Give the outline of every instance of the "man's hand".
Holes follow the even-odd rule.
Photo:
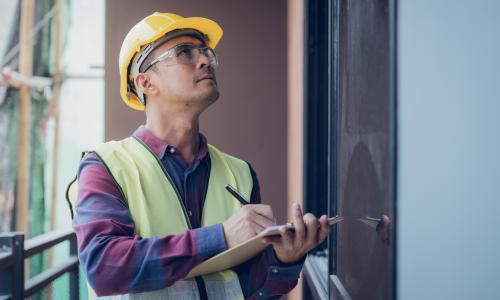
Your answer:
[[[264,242],[271,242],[278,258],[282,263],[294,263],[298,261],[311,250],[323,241],[327,237],[330,232],[330,226],[326,215],[322,215],[320,219],[316,218],[313,214],[307,213],[303,217],[301,207],[297,204],[293,204],[293,221],[295,229],[295,232],[290,231],[284,225],[279,229],[280,233],[280,236],[271,236],[264,238]]]
[[[273,225],[273,213],[271,208],[269,205],[261,204],[250,204],[243,207],[235,214],[223,223],[224,233],[228,249],[231,248],[255,236],[267,227]]]

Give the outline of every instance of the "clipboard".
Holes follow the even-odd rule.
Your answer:
[[[263,242],[262,238],[268,236],[279,235],[279,227],[286,226],[289,230],[294,230],[294,226],[293,223],[288,223],[284,225],[272,226],[267,228],[257,235],[249,240],[223,252],[203,262],[192,269],[185,278],[186,279],[198,276],[204,275],[229,269],[242,263],[254,257],[265,249],[270,243]],[[328,219],[329,224],[333,225],[343,220],[344,218],[340,216],[336,216]]]

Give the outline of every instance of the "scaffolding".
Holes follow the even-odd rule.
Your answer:
[[[3,57],[0,69],[0,232],[18,231],[24,233],[27,238],[34,237],[54,229],[55,223],[55,211],[59,149],[59,98],[61,86],[63,82],[61,58],[69,21],[67,12],[70,5],[70,0],[20,0],[17,4],[16,13],[11,27],[6,53]],[[25,269],[26,278],[38,275],[47,265],[52,266],[52,256],[50,251],[47,255],[34,255]],[[47,123],[51,119],[54,124],[54,141],[52,155],[51,175],[46,178],[45,173],[47,166]],[[47,181],[50,185],[50,197],[46,200]]]

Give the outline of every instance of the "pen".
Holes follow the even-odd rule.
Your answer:
[[[246,200],[235,188],[228,184],[226,184],[225,187],[226,190],[239,201],[242,205],[246,205],[250,203],[250,201]]]

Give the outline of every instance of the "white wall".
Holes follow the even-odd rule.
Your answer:
[[[103,77],[104,55],[104,29],[105,2],[100,0],[76,0],[71,2],[70,10],[68,12],[71,23],[69,29],[68,38],[62,61],[63,69],[70,75],[81,75],[94,77],[85,79],[69,78],[63,84],[60,97],[60,140],[57,199],[56,206],[56,229],[71,228],[71,219],[69,209],[65,199],[65,193],[67,185],[75,176],[78,169],[81,151],[94,149],[98,145],[104,141],[104,81]],[[55,124],[51,121],[48,125],[47,156],[47,163],[46,176],[47,180],[46,199],[50,199],[51,195],[50,182],[52,174],[53,132]],[[55,281],[54,299],[59,300],[68,299],[68,276],[66,275]],[[69,250],[67,242],[56,246],[54,257],[55,266],[67,259]],[[87,299],[87,291],[84,275],[80,271],[80,299]],[[47,212],[50,208],[47,203]]]
[[[71,227],[71,217],[68,218],[69,210],[65,197],[66,186],[76,175],[82,150],[91,150],[104,141],[104,81],[103,77],[104,55],[104,2],[97,0],[80,0],[71,2],[70,10],[63,13],[69,13],[70,23],[67,42],[62,60],[63,69],[69,76],[78,76],[79,78],[71,77],[63,83],[60,98],[60,145],[59,170],[56,213],[57,217],[56,228],[66,228]],[[49,139],[47,143],[48,152],[47,179],[51,179],[52,154],[54,123],[50,122],[48,130]],[[47,200],[50,196],[50,188],[47,188]],[[89,76],[83,80],[81,76]]]
[[[399,107],[398,226],[398,299],[500,299],[500,198],[500,1],[430,0],[400,0],[398,4],[398,103]]]
[[[14,17],[16,17],[17,1],[7,0],[0,0],[0,11],[2,11],[2,18],[0,18],[0,57],[4,58],[4,56],[6,53],[12,49],[7,49],[8,44],[13,22]]]

